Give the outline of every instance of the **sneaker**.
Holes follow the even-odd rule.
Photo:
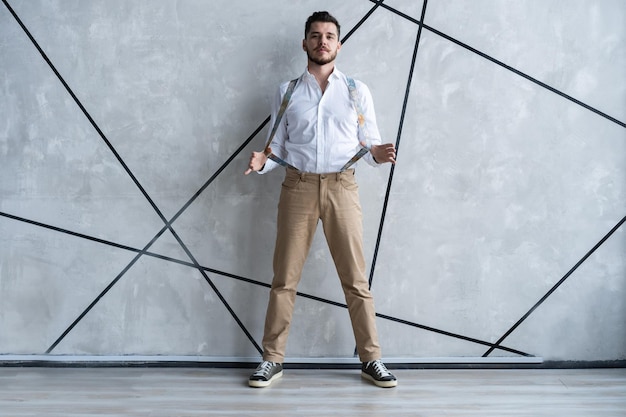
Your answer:
[[[365,379],[369,380],[379,387],[388,388],[397,386],[397,380],[395,376],[391,373],[388,370],[384,364],[381,360],[377,360],[369,362],[363,362],[361,376]]]
[[[279,378],[283,376],[283,368],[281,364],[273,362],[267,361],[263,361],[256,369],[254,373],[250,376],[249,381],[249,386],[258,388],[262,387],[266,387],[270,385],[274,380]]]

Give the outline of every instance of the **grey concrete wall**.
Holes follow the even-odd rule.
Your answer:
[[[378,326],[386,358],[510,356],[532,355],[554,360],[617,360],[626,358],[626,226],[619,226],[626,213],[626,8],[621,0],[479,1],[429,1],[420,32],[421,1],[388,0],[381,6],[366,0],[296,2],[124,0],[90,1],[10,0],[0,7],[0,355],[185,355],[222,358],[257,358],[271,274],[276,207],[282,174],[242,176],[249,153],[262,147],[266,137],[270,101],[278,84],[303,72],[306,62],[301,47],[304,19],[315,10],[328,9],[339,18],[346,40],[337,62],[340,69],[371,86],[382,135],[399,144],[398,165],[374,169],[364,164],[357,168],[365,219],[365,245],[379,317]],[[322,235],[318,234],[303,276],[287,353],[290,358],[351,358],[354,342],[338,281]],[[587,257],[588,253],[617,226],[613,233]]]

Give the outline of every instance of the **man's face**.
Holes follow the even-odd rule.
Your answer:
[[[341,43],[338,38],[337,27],[332,22],[313,22],[309,31],[306,37],[303,41],[303,48],[306,52],[309,60],[319,65],[327,64],[334,61],[338,52],[341,48]]]

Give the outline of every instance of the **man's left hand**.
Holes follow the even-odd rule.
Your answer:
[[[380,164],[388,162],[395,164],[396,152],[395,146],[391,143],[386,143],[388,144],[374,145],[371,147],[370,151],[376,162]]]

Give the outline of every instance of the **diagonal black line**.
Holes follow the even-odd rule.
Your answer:
[[[147,253],[147,250],[168,227],[183,249],[194,263],[205,279],[228,310],[242,330],[248,337],[257,350],[262,353],[261,349],[235,313],[207,275],[203,271],[193,256],[171,226],[174,221],[183,214],[186,210],[201,194],[222,172],[239,154],[263,128],[270,121],[269,115],[257,128],[211,177],[181,208],[168,222],[159,211],[160,218],[164,221],[165,225],[141,252],[138,257]],[[87,312],[84,312],[56,342],[49,350],[53,349],[85,315]],[[119,276],[103,291],[103,295],[124,275],[128,268],[125,268]],[[66,85],[56,70],[49,61],[41,49],[37,46],[39,50],[61,80]],[[367,17],[380,5],[378,4],[371,9]],[[89,307],[90,310],[102,296],[100,296]],[[345,39],[356,30],[356,27],[348,34]],[[35,39],[27,32],[33,43]],[[135,258],[130,264],[134,264],[138,258]],[[365,20],[362,20],[357,26],[358,27]],[[28,30],[20,22],[25,31]],[[96,126],[101,136],[104,136]],[[71,91],[67,85],[68,91]],[[382,0],[378,2],[382,4]],[[111,149],[117,154],[113,148]]]
[[[148,254],[147,249],[169,228],[183,249],[192,261],[194,267],[200,270],[206,280],[247,335],[259,350],[259,348],[223,297],[183,242],[173,229],[171,225],[221,172],[241,151],[264,126],[268,122],[269,118],[265,120],[253,135],[246,140],[241,146],[203,186],[176,214],[168,223],[165,218],[131,171],[79,100],[22,22],[5,0],[3,1],[42,56],[92,125],[116,157],[128,174],[150,203],[161,218],[166,224],[157,234],[118,275],[83,312],[53,344],[46,353],[52,351],[58,344],[75,326],[119,280],[134,264],[143,254]],[[127,246],[121,245],[69,231],[64,232],[79,237],[88,238],[96,242],[105,243],[124,249],[132,249]],[[345,37],[344,41],[365,21],[382,2],[377,3],[350,33]],[[24,220],[34,225],[45,226],[41,223],[2,213],[6,217]],[[50,229],[58,231],[64,230],[56,227],[46,226]],[[299,295],[320,300],[322,299],[304,294]]]
[[[385,0],[369,0],[376,4],[363,16],[363,17],[344,37],[341,41],[342,44],[346,42],[360,27],[373,13],[383,2]]]
[[[208,283],[234,318],[240,320],[236,316],[233,311],[212,281],[205,272],[208,269],[199,265],[195,259],[189,252],[177,235],[175,236],[190,258],[194,262],[190,263],[147,251],[147,250],[161,235],[167,229],[163,228],[160,233],[155,236],[145,248],[139,249],[113,242],[64,229],[21,217],[2,212],[0,212],[0,216],[62,233],[125,250],[136,252],[137,255],[122,271],[95,299],[46,351],[46,353],[50,353],[71,331],[106,294],[139,259],[143,255],[154,257],[164,260],[185,265],[198,269]],[[260,353],[262,353],[261,349],[242,323],[238,320],[238,323],[246,335],[252,342]]]
[[[547,84],[523,72],[476,49],[441,32],[433,28],[423,24],[424,28],[470,51],[528,80],[564,98],[610,121],[626,128],[626,123],[619,120],[583,102]]]
[[[44,223],[18,216],[3,212],[0,212],[0,216],[8,218],[14,220],[26,223],[43,228],[77,237],[99,243],[130,251],[139,251],[138,249],[128,246],[98,238],[55,226],[49,225]]]
[[[234,311],[227,302],[209,277],[205,273],[181,239],[171,226],[188,208],[202,193],[224,170],[252,140],[264,127],[270,121],[269,115],[240,146],[216,171],[200,188],[181,208],[157,234],[159,237],[168,227],[188,256],[193,262],[193,264],[201,273],[206,281],[214,291],[244,333],[248,338],[258,352],[262,354],[262,350]],[[144,254],[152,256],[148,253],[144,251]],[[156,240],[156,236],[152,240]]]
[[[478,344],[491,347],[524,356],[529,357],[533,355],[501,345],[495,345],[492,343],[478,339],[454,333],[428,326],[387,315],[376,313],[376,316],[386,320],[393,321],[405,325],[418,328],[435,333],[454,338],[467,341]],[[206,267],[202,267],[207,271],[212,273],[255,285],[271,288],[270,284],[232,274]],[[298,291],[296,294],[301,297],[322,303],[342,308],[347,309],[347,305],[342,303],[326,299]],[[175,262],[191,266],[193,266],[183,261],[171,260]]]
[[[243,150],[271,119],[269,115],[255,131],[242,144],[231,156],[214,174],[181,208],[172,218],[167,225],[183,249],[194,263],[200,270],[200,266],[170,225],[180,216],[186,211],[186,210],[202,193]],[[205,279],[214,290],[246,334],[260,353],[263,353],[247,330],[240,321],[234,312],[226,302],[208,276],[201,271]],[[368,13],[361,19],[343,39],[342,43],[346,41],[367,19],[384,0],[378,0],[376,5],[372,7]]]
[[[415,67],[420,40],[421,38],[422,27],[420,24],[417,34],[411,63],[407,81],[401,114],[395,146],[396,148],[396,161],[399,149],[406,110],[409,97],[413,74],[415,70]],[[378,253],[382,236],[383,229],[386,216],[395,169],[395,164],[391,166],[391,167],[385,196],[379,226],[370,272],[369,281],[369,287],[372,287]],[[421,21],[424,21],[427,4],[427,0],[424,0],[421,15]]]
[[[162,220],[167,223],[166,219],[153,201],[107,138],[78,98],[51,61],[47,55],[22,21],[10,5],[7,0],[2,0],[6,7],[48,65],[92,126],[114,155],[120,164]],[[141,252],[115,278],[88,307],[53,344],[46,353],[50,352],[75,326],[95,305],[119,280],[141,256]],[[147,249],[157,239],[155,238],[143,249]],[[159,233],[157,237],[163,233],[164,229]]]
[[[162,220],[166,223],[166,219],[127,165],[94,120],[70,87],[59,72],[22,21],[14,10],[12,9],[7,0],[2,0],[9,11],[48,65],[71,97],[95,130],[111,151],[131,179]]]
[[[241,329],[261,355],[263,352],[262,348],[259,346],[245,326],[231,307],[225,298],[209,277],[205,271],[200,265],[179,236],[171,227],[170,230],[187,255],[192,261],[194,266],[203,276],[206,281],[210,286],[223,304]]]
[[[224,163],[199,189],[181,208],[170,220],[169,223],[173,224],[186,210],[202,193],[222,172],[249,144],[264,127],[269,123],[271,116],[267,116],[266,118],[255,130]],[[351,35],[362,25],[378,6],[382,4],[384,0],[371,0],[377,3],[349,32],[342,40],[342,44],[346,42]]]
[[[74,328],[95,306],[113,287],[125,274],[146,252],[146,251],[162,234],[157,234],[133,259],[104,289],[88,306],[68,327],[45,352],[47,354],[51,352]],[[164,232],[165,228],[161,230]]]
[[[626,215],[586,254],[544,295],[541,299],[508,330],[495,342],[491,348],[482,355],[486,357],[520,325],[545,301],[549,298],[551,294],[569,278],[573,272],[589,258],[606,240],[626,222]]]
[[[370,290],[372,287],[380,244],[383,230],[393,177],[395,170],[395,164],[393,164],[390,170],[387,187],[382,209],[377,236],[373,253],[368,284]],[[408,77],[398,130],[395,147],[396,147],[396,161],[399,148],[404,118],[408,100],[412,78],[415,66],[419,44],[421,36],[422,26],[418,27],[414,49]],[[424,0],[422,7],[421,20],[424,20],[428,0]],[[358,346],[355,345],[354,356],[358,356]]]
[[[198,269],[196,265],[190,262],[155,253],[102,239],[32,220],[2,212],[0,212],[0,216],[50,230],[113,247],[160,259],[169,262],[193,268]],[[495,348],[525,356],[532,356],[528,354],[505,346],[495,345],[488,342],[458,334],[453,333],[383,314],[377,314],[377,316],[383,319],[392,321],[447,336],[476,343],[487,346],[494,346]],[[199,267],[207,272],[262,287],[271,288],[270,284],[204,266]],[[334,306],[347,309],[348,305],[297,291],[298,296]],[[96,305],[93,302],[88,308],[84,314],[79,317],[71,327],[72,328]],[[63,338],[59,338],[45,353],[49,353]],[[111,288],[108,288],[99,295],[98,300]],[[66,331],[63,336],[64,338],[70,331]]]
[[[47,354],[51,352],[95,306],[113,287],[138,260],[144,255],[153,257],[188,266],[196,269],[200,272],[219,298],[245,334],[258,351],[262,354],[262,350],[226,301],[212,281],[205,272],[205,268],[201,267],[176,235],[175,236],[190,258],[193,262],[191,263],[146,251],[158,239],[167,228],[162,228],[160,233],[154,236],[152,240],[141,250],[101,239],[88,236],[56,227],[50,226],[37,222],[20,218],[16,216],[9,215],[0,212],[0,215],[17,220],[24,221],[31,224],[90,240],[100,243],[135,252],[138,254],[135,257],[115,278],[70,325],[55,341],[46,351]]]
[[[421,30],[422,27],[502,67],[509,70],[522,77],[591,111],[621,126],[626,127],[626,124],[560,91],[496,59],[425,24],[424,23],[424,10],[426,6],[426,0],[425,1],[420,20],[416,20],[386,5],[381,5],[385,8],[419,25]],[[497,349],[501,342],[507,337],[542,303],[589,257],[620,225],[624,222],[625,218],[595,247],[578,263],[534,306],[510,329],[496,343],[492,344],[490,348],[483,356],[487,356],[495,349]],[[386,210],[387,200],[391,183],[391,179],[395,166],[392,166],[383,213],[380,226],[370,277],[370,288],[373,279],[375,263]]]
[[[46,353],[50,352],[98,302],[124,275],[167,228],[175,237],[185,252],[196,266],[237,323],[258,351],[262,351],[259,346],[221,294],[206,274],[199,266],[196,260],[157,206],[135,176],[86,109],[43,50],[25,25],[10,5],[7,0],[3,0],[4,4],[48,65],[85,116],[96,131],[109,148],[125,171],[148,201],[157,214],[166,225],[150,242],[118,275],[101,293],[88,307],[53,344]]]
[[[240,147],[192,197],[175,215],[149,242],[144,248],[140,250],[100,239],[95,238],[56,227],[45,225],[41,223],[24,219],[28,223],[48,228],[57,231],[62,232],[120,248],[138,252],[138,256],[132,260],[130,264],[119,274],[87,308],[62,334],[51,346],[45,353],[50,353],[85,316],[97,303],[119,280],[142,255],[146,255],[180,263],[190,266],[196,266],[189,263],[160,255],[147,251],[158,238],[169,228],[172,233],[175,233],[171,225],[192,203],[202,192],[225,168],[235,157],[269,121],[269,116]],[[225,306],[246,335],[259,352],[260,348],[249,332],[227,303],[209,278],[199,267],[198,269],[205,279],[215,292],[219,299],[225,303]],[[19,220],[23,220],[17,216],[7,215],[0,212],[0,215]]]
[[[162,220],[166,221],[163,215],[134,175],[99,127],[70,87],[64,79],[20,18],[10,5],[7,0],[2,0],[4,4],[45,61],[93,127],[109,148],[123,168]],[[45,353],[49,353],[76,325],[97,303],[121,278],[137,261],[142,256],[141,251],[111,282],[99,295],[62,334],[51,346]],[[148,249],[164,231],[163,229],[144,249]]]
[[[152,254],[146,251],[159,236],[169,227],[170,230],[177,239],[187,254],[193,262],[193,265],[182,261],[174,260],[194,267],[200,270],[207,269],[200,266],[186,247],[182,241],[171,227],[171,223],[183,213],[186,209],[203,191],[221,172],[226,166],[230,164],[237,154],[248,144],[254,135],[247,140],[227,162],[223,165],[219,171],[214,174],[214,175],[188,202],[168,223],[153,202],[134,176],[130,171],[124,162],[101,131],[76,97],[69,87],[65,82],[49,60],[45,55],[41,49],[36,43],[30,34],[13,11],[5,0],[3,1],[7,7],[11,12],[33,42],[44,58],[47,62],[71,95],[77,103],[85,115],[89,120],[116,156],[122,165],[127,171],[133,180],[140,189],[144,195],[148,200],[155,210],[166,224],[166,225],[144,249],[140,251],[137,257],[127,266],[126,271],[143,253],[152,256],[156,256],[165,259],[167,258],[156,254]],[[395,319],[388,316],[384,316],[386,318],[391,319],[395,321],[402,322],[409,325],[416,325],[416,326],[428,329],[427,326],[423,326],[409,323],[399,319]],[[366,17],[344,38],[344,41],[365,21]],[[372,13],[378,6],[382,4],[382,1],[377,1],[375,6],[372,9],[368,15]],[[109,243],[120,248],[125,249],[129,249],[131,248],[110,242]],[[105,291],[106,292],[121,276],[125,271],[123,271],[121,275],[116,278]],[[257,129],[257,133],[268,122],[269,118]],[[213,286],[208,277],[203,273],[207,281],[217,292],[217,289]],[[86,235],[77,234],[77,233],[70,232],[70,234],[74,234],[76,236],[88,238]],[[95,238],[90,239],[98,242],[103,243],[106,241]],[[480,342],[483,344],[494,346],[494,345],[487,342]],[[308,296],[305,294],[299,294],[305,296],[316,299],[318,297]],[[424,25],[428,29],[437,33],[435,30]],[[398,142],[399,144],[400,133],[399,131],[398,136]],[[31,222],[32,224],[41,225],[36,222]],[[441,334],[445,334],[448,332],[437,331],[443,333]],[[475,52],[482,56],[480,52],[474,51]],[[473,340],[475,339],[468,338],[465,340]],[[499,346],[494,347],[497,348],[504,348]],[[489,59],[489,57],[485,55],[485,58]],[[5,215],[7,217],[11,217],[11,215]],[[56,228],[57,231],[60,231],[61,229]],[[526,355],[522,351],[520,354]],[[231,314],[235,314],[234,313],[231,309]],[[318,299],[319,302],[324,300]],[[420,31],[422,26],[420,24]],[[404,108],[403,110],[403,117],[404,115]],[[620,124],[622,122],[616,121]],[[469,46],[468,49],[472,50]],[[401,130],[401,125],[400,126],[400,132]],[[2,212],[0,214],[4,215]],[[425,8],[425,1],[424,6],[425,10]],[[555,92],[559,92],[555,90]],[[594,109],[588,108],[592,110]],[[435,331],[438,329],[434,329]],[[423,22],[423,15],[422,20]],[[417,43],[416,48],[417,50]],[[381,228],[382,230],[382,223]]]
[[[598,115],[611,121],[623,127],[626,127],[626,123],[615,118],[567,94],[537,79],[482,52],[444,33],[434,28],[423,23],[423,19],[419,21],[385,4],[381,4],[382,7],[416,24],[421,26],[425,29],[476,54],[538,85]],[[373,2],[374,0],[369,0]]]
[[[463,340],[482,345],[487,346],[528,357],[533,355],[504,346],[498,345],[478,339],[450,332],[424,325],[397,318],[392,316],[376,313],[376,316],[383,319],[396,322],[405,325],[418,328],[435,333],[454,338]],[[216,270],[208,268],[204,268],[214,273],[248,283],[265,287],[271,288],[270,284],[265,283]],[[345,304],[304,293],[298,291],[296,294],[301,297],[309,299],[326,304],[347,309],[347,305]]]
[[[409,326],[415,327],[432,332],[451,337],[482,345],[489,346],[493,349],[498,349],[523,356],[528,357],[534,356],[522,351],[514,349],[499,345],[495,345],[489,342],[445,331],[416,323],[411,322],[382,314],[376,313],[376,316],[384,319],[392,321]]]
[[[187,209],[204,191],[223,171],[243,150],[270,121],[270,116],[267,117],[255,130],[216,171],[192,196],[170,220],[169,223],[172,224],[177,220],[179,216],[183,214]]]
[[[410,16],[387,4],[382,4],[382,1],[380,5],[381,6],[387,10],[413,23],[420,24],[421,24],[420,21]],[[377,0],[369,0],[370,2],[377,3]],[[424,4],[422,8],[423,10],[424,6]]]
[[[190,198],[169,221],[169,224],[173,224],[186,210],[202,193],[222,172],[249,144],[264,127],[269,123],[271,116],[267,116],[266,118],[244,142],[233,153],[222,165]],[[370,0],[377,4],[356,24],[342,40],[342,44],[346,42],[351,35],[360,27],[375,10],[378,6],[382,5],[384,0]]]
[[[422,329],[431,332],[450,337],[494,348],[527,357],[534,356],[519,350],[500,345],[496,345],[492,343],[478,339],[454,333],[428,326],[384,314],[376,313],[377,317],[405,325]],[[271,288],[270,284],[248,278],[206,267],[201,267],[209,272],[251,284],[267,288]],[[326,299],[298,291],[295,295],[322,303],[342,308],[347,309],[347,305],[342,303]],[[189,266],[194,266],[186,262],[174,259],[170,259],[170,261]]]
[[[193,196],[183,206],[169,222],[161,212],[118,153],[85,108],[24,24],[6,0],[2,1],[44,59],[100,136],[105,142],[136,185],[141,191],[165,224],[165,225],[157,234],[99,295],[60,336],[46,352],[48,353],[55,348],[98,302],[123,276],[164,232],[168,228],[178,242],[219,298],[254,346],[262,354],[261,349],[209,277],[205,273],[187,247],[175,231],[171,225],[214,180],[234,159],[248,144],[269,121],[269,116],[256,130]],[[362,19],[346,38],[351,34],[366,20]],[[365,17],[367,18],[380,4],[376,4]]]

